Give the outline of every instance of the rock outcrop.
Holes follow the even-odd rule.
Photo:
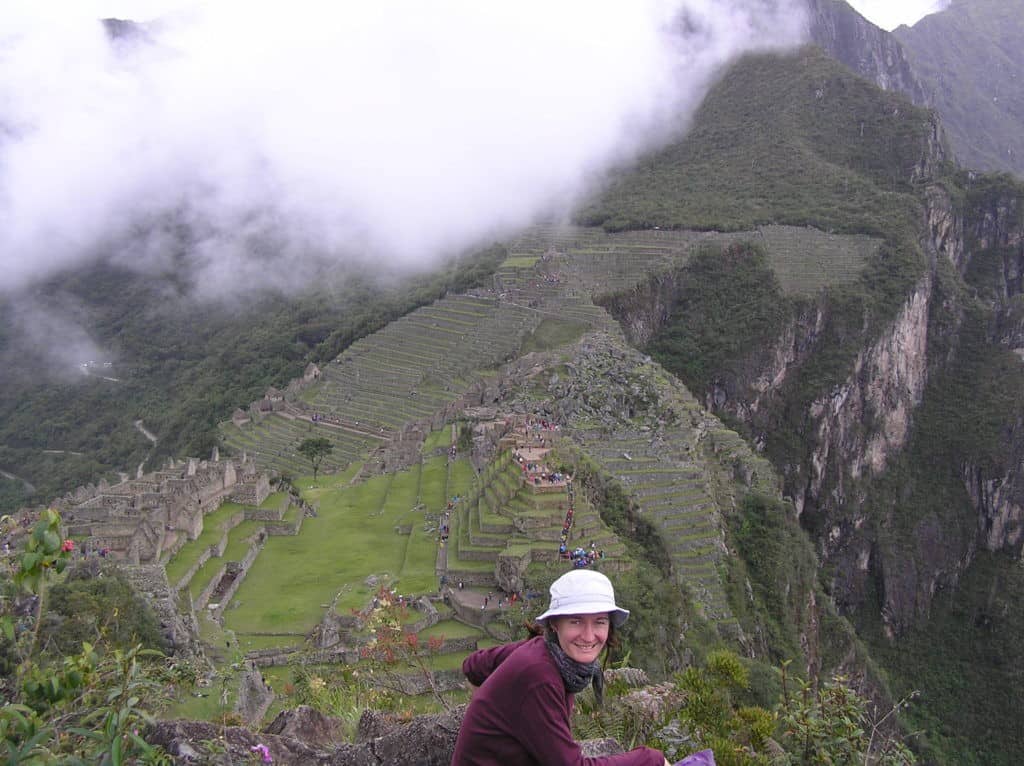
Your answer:
[[[932,98],[913,71],[901,44],[896,37],[872,24],[842,0],[808,0],[809,16],[809,34],[812,41],[823,48],[828,54],[862,76],[872,81],[885,90],[901,92],[917,105],[928,105]]]
[[[980,298],[994,318],[983,342],[1002,344],[1024,357],[1024,225],[1021,220],[1021,189],[1008,179],[963,176],[968,190],[955,189],[957,181],[937,183],[946,155],[936,123],[912,177],[925,184],[919,244],[923,255],[921,274],[892,316],[880,329],[861,328],[862,342],[844,378],[808,399],[796,400],[792,394],[816,356],[825,352],[833,308],[826,293],[800,304],[772,342],[748,349],[703,391],[707,408],[747,423],[756,446],[763,448],[777,436],[781,421],[798,406],[803,457],[777,466],[804,526],[814,534],[820,556],[833,573],[831,594],[841,609],[854,610],[882,595],[882,617],[892,637],[927,617],[934,594],[944,586],[955,584],[980,549],[1019,551],[1024,537],[1023,499],[1024,430],[1011,413],[1001,432],[998,462],[966,459],[957,471],[972,505],[954,513],[945,510],[916,519],[898,544],[880,544],[877,525],[890,526],[902,516],[900,507],[865,509],[871,488],[905,451],[914,432],[915,418],[932,378],[957,363],[962,337],[967,302]],[[679,301],[686,272],[676,268],[601,301],[620,322],[627,339],[642,347],[667,323]]]
[[[218,751],[225,753],[232,762],[259,762],[264,748],[267,757],[280,766],[449,766],[465,706],[442,714],[418,716],[409,721],[400,721],[385,713],[366,711],[360,719],[355,743],[339,743],[342,721],[327,717],[308,707],[304,706],[280,713],[261,733],[238,727],[225,727],[211,723],[187,721],[159,721],[152,724],[145,736],[149,743],[163,747],[178,764],[208,764]],[[614,740],[602,739],[583,743],[584,754],[590,757],[621,753],[624,749]]]

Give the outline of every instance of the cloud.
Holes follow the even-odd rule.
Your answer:
[[[184,245],[196,283],[212,294],[308,273],[307,265],[349,259],[413,268],[568,207],[609,169],[679,131],[724,63],[742,51],[798,43],[804,17],[796,0],[526,0],[501,4],[454,0],[380,0],[358,4],[297,1],[287,5],[230,1],[142,6],[163,16],[143,26],[144,34],[111,40],[95,15],[106,12],[103,2],[69,3],[57,12],[33,0],[8,0],[0,12],[0,288],[12,292],[97,255],[143,270],[172,268]]]
[[[88,326],[88,308],[73,296],[64,291],[48,300],[37,295],[19,297],[4,304],[0,310],[0,319],[4,324],[4,337],[0,339],[0,374],[5,382],[37,382],[42,376],[49,380],[70,381],[82,380],[83,374],[102,369],[103,362],[112,361],[111,355],[103,350],[84,328]]]

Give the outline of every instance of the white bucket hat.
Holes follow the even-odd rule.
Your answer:
[[[592,570],[581,569],[568,572],[554,581],[550,587],[551,600],[548,610],[536,618],[539,623],[551,617],[566,615],[609,613],[612,623],[619,628],[627,619],[629,611],[616,605],[613,586],[607,576]]]

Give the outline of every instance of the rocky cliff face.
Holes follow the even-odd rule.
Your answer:
[[[891,34],[873,25],[842,0],[808,0],[810,38],[831,56],[884,89],[903,93],[918,105],[929,105],[931,100],[929,94],[913,72],[900,42]]]
[[[354,742],[345,742],[341,720],[326,716],[307,706],[301,706],[281,713],[260,732],[240,727],[197,721],[154,721],[145,732],[147,743],[161,746],[178,764],[243,763],[274,763],[280,766],[449,766],[465,707],[460,706],[441,714],[415,716],[410,720],[372,710],[363,711]],[[613,739],[592,739],[581,742],[582,753],[588,760],[624,753],[623,747]],[[664,693],[655,687],[655,693],[646,697],[655,704]],[[636,670],[613,671],[621,675]],[[646,675],[639,673],[643,683],[647,684]]]
[[[965,235],[969,257],[963,265],[963,272],[991,309],[992,317],[989,341],[1011,349],[1024,363],[1024,215],[1024,186],[1000,178],[994,188],[978,193],[969,194],[965,215]],[[963,481],[978,516],[979,545],[988,550],[1010,550],[1019,552],[1024,541],[1024,424],[1018,419],[1005,424],[1001,434],[1003,459],[996,464],[968,461],[962,466]]]
[[[912,437],[916,416],[933,376],[955,362],[965,340],[959,337],[966,303],[976,292],[986,296],[994,318],[988,340],[1021,349],[1024,336],[1024,227],[1021,223],[1019,191],[1013,184],[996,194],[957,196],[936,182],[923,190],[924,211],[919,242],[928,264],[892,319],[880,331],[863,329],[863,347],[856,353],[844,379],[812,397],[794,400],[793,392],[818,354],[829,353],[828,327],[833,309],[826,296],[802,303],[772,343],[749,349],[743,359],[736,360],[703,392],[708,409],[747,422],[757,447],[770,447],[783,419],[799,423],[803,457],[777,466],[806,528],[813,532],[822,561],[833,574],[831,593],[839,607],[852,611],[881,595],[883,621],[892,637],[927,617],[935,591],[956,583],[979,549],[1019,551],[1024,538],[1024,424],[1009,420],[1002,430],[1001,461],[964,460],[958,473],[972,506],[926,514],[900,533],[900,544],[879,542],[879,528],[903,524],[900,505],[865,510],[872,487],[903,453]],[[667,323],[678,301],[686,271],[661,274],[605,303],[633,344],[643,346]],[[934,141],[921,165],[934,169],[943,156],[941,142]],[[978,271],[986,276],[986,292],[963,290]],[[937,290],[938,279],[952,271],[959,287]]]
[[[981,271],[986,279],[989,300],[997,316],[992,339],[1018,352],[1024,359],[1024,315],[1021,298],[1024,294],[1024,201],[1022,187],[1009,181],[999,187],[970,197],[965,215],[969,222],[964,234],[972,252],[982,255],[989,263],[977,264],[976,271]],[[961,271],[968,276],[971,261],[963,263]]]
[[[892,32],[902,45],[917,77],[934,96],[932,104],[943,116],[954,151],[963,165],[983,171],[1005,170],[1020,175],[1024,172],[1024,139],[1020,127],[1024,95],[1019,83],[1024,71],[1024,53],[1022,47],[1024,0],[956,0],[940,12],[927,15],[911,27],[901,26]]]
[[[986,549],[992,551],[1009,549],[1019,552],[1024,541],[1024,477],[1021,473],[1020,467],[1024,458],[1024,422],[1018,421],[1010,430],[1008,441],[1013,457],[1012,468],[995,475],[975,464],[967,463],[963,469],[963,480],[978,516],[979,543]]]
[[[808,410],[814,436],[806,483],[792,485],[795,505],[802,511],[808,503],[821,507],[833,503],[844,504],[850,497],[846,482],[882,474],[893,455],[905,447],[911,426],[913,411],[920,402],[928,377],[926,357],[929,310],[934,276],[929,272],[907,298],[898,316],[877,340],[856,356],[851,375],[842,384],[814,400]]]
[[[996,463],[966,459],[960,473],[972,507],[963,509],[969,517],[952,523],[939,512],[920,519],[904,534],[901,549],[879,545],[866,514],[857,510],[872,479],[879,477],[908,444],[917,411],[933,371],[951,363],[948,357],[935,353],[936,346],[955,350],[962,306],[947,293],[937,302],[935,286],[939,264],[949,261],[961,275],[980,269],[994,276],[992,341],[1014,346],[1019,341],[1022,245],[1018,197],[1003,195],[960,211],[943,188],[935,186],[927,190],[925,232],[922,243],[932,265],[910,293],[892,324],[857,356],[848,379],[814,400],[807,413],[810,450],[806,461],[787,469],[787,487],[798,510],[817,516],[808,526],[818,530],[819,552],[834,573],[833,594],[840,606],[855,608],[869,598],[872,586],[881,594],[883,622],[892,637],[926,617],[936,590],[956,583],[979,549],[1020,551],[1024,535],[1024,478],[1020,469],[1024,458],[1024,424],[1011,420],[1003,427],[1001,450],[1006,457]],[[773,392],[781,391],[788,375],[799,374],[800,344],[813,349],[821,310],[802,317],[777,341],[774,362],[749,381],[747,401],[730,405],[735,414],[757,424],[759,411],[770,409]],[[898,507],[883,509],[884,524],[891,524],[901,511]],[[941,345],[932,336],[937,332],[946,334]],[[983,268],[979,258],[995,263]]]
[[[680,288],[680,275],[678,271],[669,271],[651,277],[627,292],[609,296],[600,302],[614,317],[618,318],[624,334],[631,345],[642,348],[663,328],[679,300]]]

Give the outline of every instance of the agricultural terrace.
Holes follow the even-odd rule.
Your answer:
[[[330,608],[343,615],[366,607],[378,588],[365,582],[371,574],[406,594],[436,593],[439,583],[434,569],[437,555],[436,525],[428,521],[428,515],[436,516],[445,501],[446,458],[433,458],[406,471],[374,477],[355,486],[334,475],[303,492],[307,499],[317,504],[317,516],[306,519],[298,536],[269,538],[224,614],[224,626],[234,632],[243,650],[265,643],[254,639],[280,635],[284,644],[301,644]]]
[[[384,444],[408,423],[431,421],[484,374],[530,350],[542,350],[575,339],[587,331],[621,332],[615,320],[592,299],[630,290],[652,274],[679,269],[687,264],[697,247],[747,242],[761,246],[785,293],[812,296],[825,287],[854,281],[877,250],[881,240],[863,235],[834,234],[799,226],[767,226],[736,232],[651,230],[609,233],[595,227],[541,226],[524,231],[509,247],[509,257],[495,270],[492,289],[447,296],[412,312],[353,344],[323,368],[317,381],[287,395],[271,412],[251,411],[249,420],[221,424],[221,438],[226,448],[251,455],[260,466],[294,476],[310,472],[309,462],[298,453],[298,446],[305,438],[327,438],[334,447],[320,468],[326,473],[341,470]]]
[[[785,293],[811,295],[826,286],[855,279],[879,246],[877,238],[828,234],[810,228],[767,226],[744,232],[649,231],[616,233],[581,227],[538,227],[522,234],[494,275],[493,289],[445,297],[352,344],[312,382],[290,393],[269,412],[249,411],[252,418],[222,425],[224,447],[253,455],[259,464],[297,478],[303,500],[316,508],[316,514],[303,519],[297,506],[284,507],[270,528],[227,505],[209,516],[201,538],[185,546],[167,565],[172,584],[187,589],[197,603],[212,607],[202,620],[204,641],[226,644],[243,653],[275,649],[285,653],[312,649],[306,639],[328,614],[342,618],[367,609],[382,586],[404,596],[438,595],[447,582],[451,609],[437,601],[440,620],[422,635],[485,639],[480,625],[510,607],[493,580],[499,559],[524,562],[524,582],[544,583],[572,564],[564,554],[581,550],[608,571],[630,566],[625,547],[585,499],[561,484],[540,486],[535,479],[556,470],[529,442],[512,443],[477,475],[465,457],[448,454],[456,431],[449,425],[428,435],[420,460],[409,469],[357,480],[364,460],[410,423],[434,420],[472,384],[525,351],[557,348],[595,329],[622,338],[616,322],[592,297],[631,289],[651,274],[685,267],[698,246],[748,242],[761,246]],[[704,615],[726,637],[736,631],[721,579],[722,532],[710,475],[691,463],[694,436],[685,429],[665,435],[672,450],[628,430],[585,434],[598,466],[616,478],[667,540],[674,567]],[[302,439],[323,436],[334,446],[316,483],[309,478],[310,464],[296,452]],[[252,563],[225,589],[225,564],[248,556]],[[690,396],[678,394],[680,414],[697,406]],[[731,449],[730,432],[722,431],[720,449]],[[584,432],[591,426],[582,420],[573,427]]]

